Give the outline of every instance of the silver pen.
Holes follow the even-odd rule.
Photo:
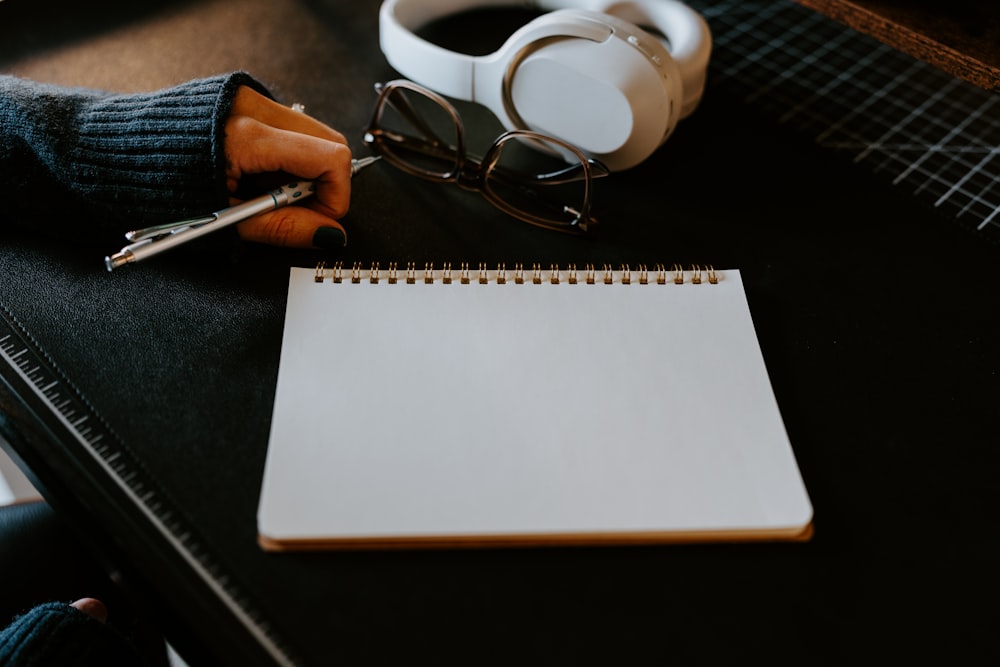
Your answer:
[[[266,212],[306,199],[315,192],[315,184],[310,181],[301,181],[287,184],[262,196],[216,212],[205,217],[154,226],[127,232],[125,236],[130,243],[116,253],[105,258],[105,266],[109,272],[126,264],[140,261],[217,230]],[[379,155],[352,160],[351,176],[377,161]]]

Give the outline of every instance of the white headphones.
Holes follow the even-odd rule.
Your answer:
[[[668,138],[679,120],[694,111],[703,94],[712,38],[703,17],[677,0],[537,0],[385,0],[380,9],[380,43],[387,60],[397,71],[416,82],[452,98],[480,103],[490,109],[507,129],[527,129],[560,138],[616,171],[630,168],[647,158]],[[529,5],[549,12],[517,30],[496,53],[478,57],[452,52],[419,37],[413,32],[430,22],[464,10],[492,7],[522,7]],[[655,36],[635,25],[651,26],[666,38]]]

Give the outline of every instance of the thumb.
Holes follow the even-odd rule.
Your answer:
[[[101,601],[93,598],[82,598],[69,605],[89,615],[102,623],[106,622],[108,614],[107,609]]]

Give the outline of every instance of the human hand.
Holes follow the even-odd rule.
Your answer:
[[[227,189],[234,196],[244,178],[260,175],[278,174],[314,181],[316,193],[302,205],[284,207],[252,218],[237,225],[237,231],[244,240],[293,247],[342,247],[346,242],[346,232],[338,220],[346,214],[349,206],[351,177],[351,152],[343,135],[317,120],[274,101],[244,85],[236,93],[231,111],[225,125],[225,144]]]

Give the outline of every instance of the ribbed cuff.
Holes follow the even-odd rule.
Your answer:
[[[0,632],[0,664],[12,667],[35,665],[138,665],[142,663],[132,646],[116,631],[85,613],[63,603],[49,603],[39,606],[20,617]]]
[[[73,172],[64,175],[65,180],[72,183],[80,196],[105,210],[116,219],[126,218],[146,224],[167,221],[191,215],[202,215],[227,204],[224,144],[224,125],[238,87],[245,84],[267,95],[263,87],[246,73],[233,73],[194,81],[152,93],[117,95],[96,99],[81,109],[77,136],[64,165]]]

